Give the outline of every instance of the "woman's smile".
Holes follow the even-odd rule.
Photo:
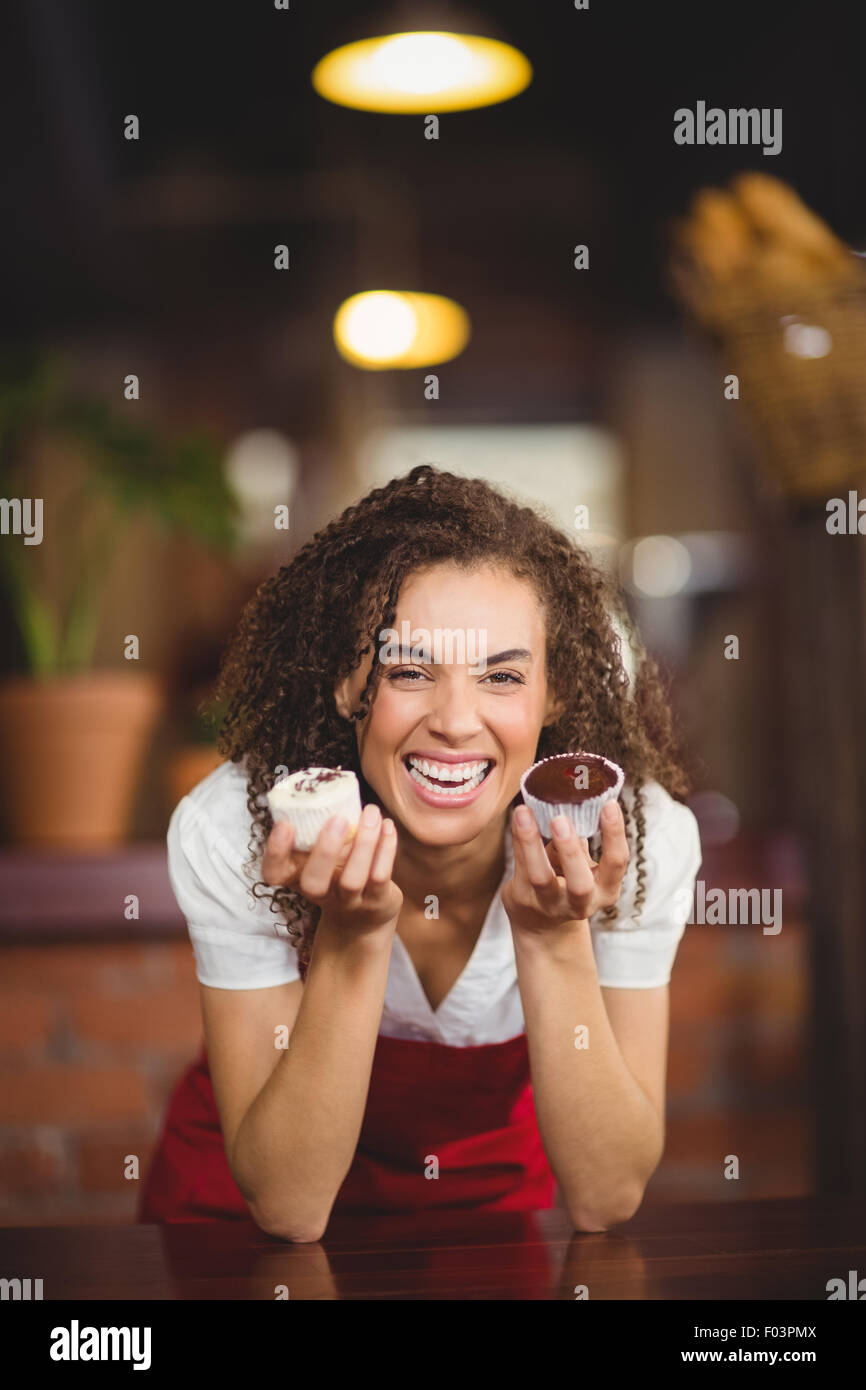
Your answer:
[[[488,781],[496,760],[482,754],[451,753],[441,750],[437,752],[414,752],[405,756],[401,762],[413,786],[413,792],[428,805],[451,809],[469,805],[479,798]]]

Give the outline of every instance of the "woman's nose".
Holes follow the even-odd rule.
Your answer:
[[[456,740],[474,735],[482,728],[482,722],[479,713],[474,685],[471,681],[447,678],[437,681],[428,722],[431,730]]]

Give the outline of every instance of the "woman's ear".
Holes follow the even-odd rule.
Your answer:
[[[347,676],[337,682],[334,691],[335,703],[338,712],[342,718],[349,719],[352,711],[351,694],[351,676]]]
[[[350,719],[357,708],[361,699],[369,674],[372,663],[372,656],[368,654],[362,658],[360,665],[343,677],[337,680],[334,689],[335,705],[340,716],[345,719]]]

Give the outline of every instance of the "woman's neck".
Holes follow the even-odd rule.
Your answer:
[[[505,818],[497,818],[473,840],[463,845],[429,846],[402,835],[399,844],[393,874],[394,881],[403,893],[407,908],[423,909],[430,895],[467,907],[479,900],[490,900],[500,884],[505,870]]]

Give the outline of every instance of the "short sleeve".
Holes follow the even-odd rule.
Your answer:
[[[651,988],[668,984],[680,940],[692,909],[696,876],[703,858],[696,816],[688,807],[677,801],[655,780],[644,785],[645,823],[644,843],[645,895],[639,918],[635,908],[637,889],[637,858],[634,847],[618,901],[618,917],[611,925],[601,911],[589,919],[599,983],[606,987]]]
[[[283,916],[271,911],[271,897],[254,898],[249,891],[254,880],[244,875],[243,864],[249,858],[248,835],[241,832],[229,839],[221,833],[205,810],[187,796],[177,806],[170,820],[167,836],[169,878],[180,909],[186,919],[195,957],[197,979],[204,985],[224,989],[264,988],[288,983],[300,978],[296,951],[289,940]]]

